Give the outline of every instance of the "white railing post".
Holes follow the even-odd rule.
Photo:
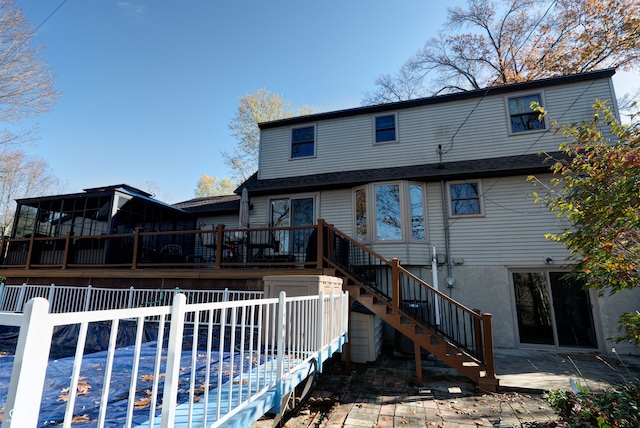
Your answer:
[[[174,297],[171,312],[171,317],[168,346],[167,351],[167,359],[161,418],[161,428],[173,428],[176,411],[177,395],[179,383],[180,365],[180,361],[185,321],[186,305],[186,296],[183,294],[178,294]]]
[[[281,412],[282,398],[284,394],[284,362],[286,338],[286,319],[287,315],[286,306],[286,295],[285,291],[280,291],[279,296],[277,322],[277,379],[276,377],[278,395],[277,400],[278,406],[277,410]]]
[[[26,293],[27,284],[23,282],[20,292],[18,299],[17,299],[15,307],[14,312],[20,312],[22,308],[25,293]]]
[[[54,302],[55,288],[55,283],[51,283],[49,289],[48,297],[47,300],[49,301],[50,309],[51,310]]]
[[[7,288],[6,290],[6,285],[4,282],[0,284],[0,310],[4,310],[4,301],[5,303]]]
[[[128,300],[127,308],[132,308],[133,306],[133,299],[135,291],[134,287],[130,285]]]
[[[324,343],[323,335],[324,329],[324,295],[323,291],[320,291],[319,296],[317,314],[318,312],[317,327],[317,345],[318,353],[317,357],[318,367],[318,372],[322,372],[322,366],[323,358],[322,358]]]
[[[92,286],[90,283],[87,288],[87,290],[85,298],[84,311],[89,311],[92,288]]]
[[[335,335],[334,320],[337,314],[333,291],[331,291],[330,294],[330,300],[329,298],[330,303],[329,308],[330,312],[329,317],[329,331],[328,344],[329,346],[328,355],[332,355],[335,351],[331,347]]]
[[[43,298],[36,298],[26,303],[20,330],[7,398],[2,428],[12,428],[35,427],[38,423],[38,419],[53,331],[53,325],[48,321],[49,302]]]
[[[348,325],[350,306],[349,294],[348,290],[343,292],[342,309],[342,318],[341,331],[344,337],[341,341],[341,349],[343,343],[348,342],[349,339],[348,334]]]

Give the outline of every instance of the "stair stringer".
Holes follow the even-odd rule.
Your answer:
[[[343,288],[349,292],[350,296],[387,323],[446,364],[468,378],[482,388],[489,391],[496,392],[498,385],[498,380],[494,378],[485,378],[486,368],[484,364],[432,330],[427,326],[423,325],[401,310],[393,314],[392,304],[384,299],[365,284],[359,282],[347,273]]]

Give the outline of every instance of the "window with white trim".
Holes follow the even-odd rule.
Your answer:
[[[397,116],[394,112],[394,114],[389,114],[374,116],[374,127],[375,143],[382,143],[397,142]]]
[[[311,157],[315,155],[315,125],[297,128],[293,128],[291,134],[291,158]]]
[[[384,241],[426,241],[426,230],[425,189],[424,184],[404,182],[374,183],[354,189],[355,237],[362,242],[366,242],[372,239],[377,242]],[[367,195],[372,195],[371,199]]]
[[[539,113],[531,110],[531,103],[535,102],[542,106],[543,102],[541,93],[529,94],[516,97],[511,97],[507,98],[507,108],[509,116],[511,133],[518,133],[530,131],[545,130],[546,126],[544,118],[541,118]]]
[[[449,207],[449,212],[450,216],[465,216],[482,215],[483,213],[482,194],[480,181],[467,181],[463,182],[451,182],[447,183],[448,187]]]

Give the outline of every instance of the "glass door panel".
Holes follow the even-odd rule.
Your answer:
[[[570,277],[566,277],[566,273],[560,272],[549,272],[552,294],[553,304],[557,326],[556,325],[559,346],[572,347],[597,348],[597,343],[589,296],[587,291],[582,288],[583,284]]]
[[[517,273],[513,273],[513,278],[518,324],[518,329],[521,343],[554,345],[553,325],[551,311],[551,304],[548,291],[546,276],[545,272]]]

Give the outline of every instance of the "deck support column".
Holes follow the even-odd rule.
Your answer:
[[[422,351],[421,350],[421,346],[414,339],[415,368],[416,366],[416,386],[421,387],[423,386],[422,368],[421,363],[422,359],[421,355]]]
[[[391,279],[392,283],[392,313],[397,314],[399,313],[400,302],[402,297],[401,295],[399,275],[399,267],[400,263],[398,258],[393,258],[391,261],[392,271],[392,275]]]

